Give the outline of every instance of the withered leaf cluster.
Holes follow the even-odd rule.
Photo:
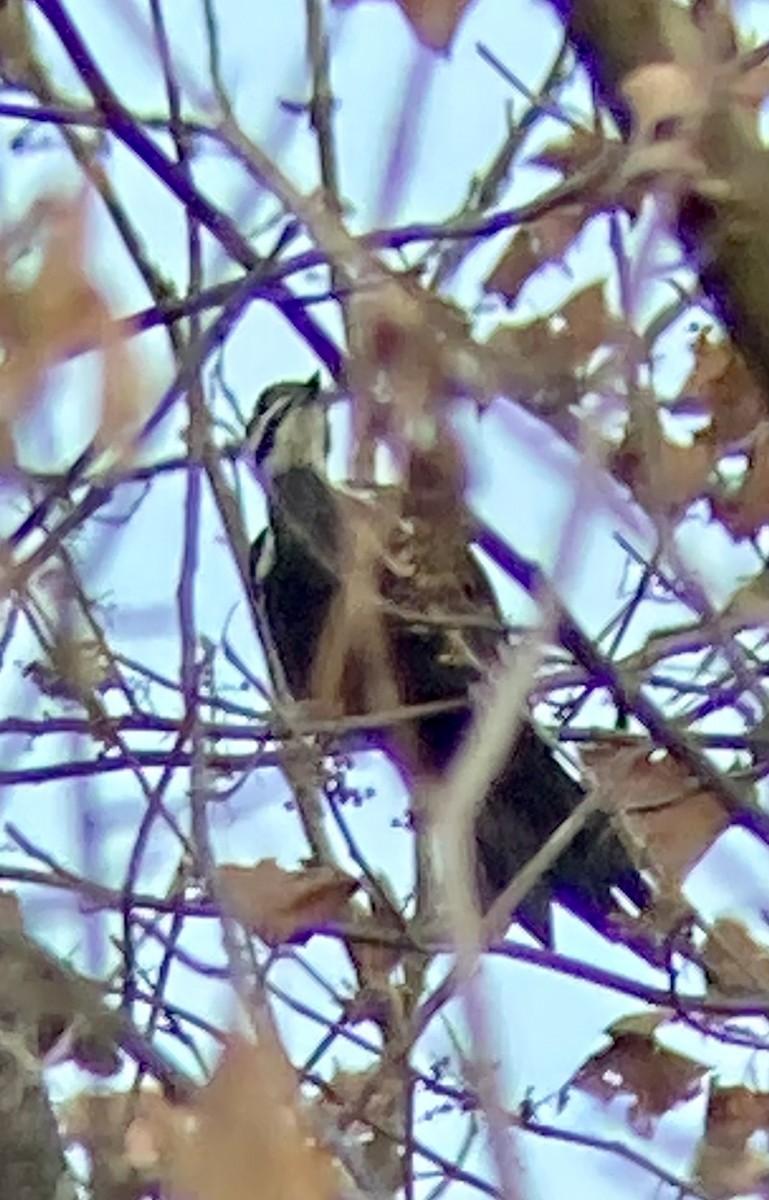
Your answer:
[[[165,1194],[177,1200],[193,1196],[198,1200],[251,1200],[256,1192],[266,1200],[333,1200],[342,1177],[330,1154],[321,1147],[313,1128],[311,1111],[300,1102],[296,1075],[275,1035],[264,1031],[258,1042],[242,1037],[229,1037],[211,1079],[181,1104],[172,1104],[156,1092],[97,1094],[85,1093],[63,1106],[64,1127],[69,1140],[87,1147],[105,1188],[122,1200],[140,1200],[150,1184],[161,1184]]]

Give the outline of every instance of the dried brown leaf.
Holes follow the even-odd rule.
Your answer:
[[[36,346],[23,347],[31,354],[41,346],[48,362],[56,362],[83,344],[100,343],[110,320],[106,302],[87,276],[85,269],[85,255],[87,217],[85,200],[83,196],[75,200],[64,202],[50,201],[40,206],[46,235],[46,245],[39,270],[30,288],[19,295],[21,323],[29,339],[35,338]]]
[[[118,334],[114,323],[106,328],[102,344],[103,373],[102,378],[101,418],[94,441],[97,450],[111,450],[119,455],[118,461],[121,466],[127,465],[128,460],[124,452],[126,444],[138,430],[146,415],[140,378],[137,370],[135,357],[129,348],[127,332]]]
[[[229,1038],[215,1075],[190,1105],[176,1107],[164,1102],[135,1120],[129,1135],[129,1156],[136,1156],[145,1173],[152,1168],[173,1197],[193,1197],[197,1200],[252,1200],[257,1193],[261,1200],[333,1200],[338,1183],[332,1161],[316,1142],[297,1100],[295,1073],[277,1040],[265,1034],[258,1044],[238,1037]]]
[[[735,590],[721,614],[723,620],[733,619],[735,625],[766,624],[769,620],[769,575],[763,570],[761,573],[749,579]]]
[[[601,128],[589,128],[579,127],[571,130],[567,138],[558,140],[548,144],[529,159],[531,164],[556,170],[567,177],[584,169],[597,160],[607,145],[621,149],[618,142],[609,143]]]
[[[349,915],[348,900],[359,885],[356,880],[330,867],[322,866],[310,867],[297,871],[286,871],[273,859],[265,859],[250,867],[227,864],[219,868],[217,876],[222,895],[236,917],[266,942],[275,945],[312,934],[314,927]]]
[[[750,433],[764,416],[766,407],[762,392],[741,356],[729,341],[711,341],[707,329],[700,331],[694,346],[695,363],[681,391],[681,395],[698,399],[712,416],[713,437],[720,443],[738,441]]]
[[[610,1045],[587,1060],[572,1080],[572,1085],[606,1103],[620,1095],[632,1095],[634,1100],[629,1117],[634,1128],[641,1136],[651,1136],[656,1119],[696,1096],[700,1089],[708,1068],[688,1057],[666,1048],[656,1040],[655,1032],[660,1020],[655,1020],[649,1030],[617,1027],[608,1030],[612,1040]]]
[[[643,436],[634,426],[629,428],[623,441],[609,456],[609,464],[614,475],[628,486],[639,503],[653,513],[663,512],[673,517],[677,516],[706,492],[710,474],[718,458],[718,450],[708,430],[696,435],[690,445],[684,446],[668,441],[657,423],[651,424]]]
[[[708,969],[711,980],[720,991],[742,993],[759,990],[769,992],[769,952],[754,939],[744,924],[732,918],[722,918],[714,923],[701,950],[702,961]]]
[[[468,341],[468,326],[464,314],[453,304],[426,292],[413,277],[384,275],[377,285],[358,289],[345,308],[350,331],[349,379],[356,396],[354,419],[355,458],[351,476],[357,480],[369,482],[375,478],[374,457],[377,443],[385,441],[398,464],[405,468],[414,445],[429,451],[442,425],[453,376],[459,370]]]
[[[448,51],[459,26],[466,12],[473,4],[475,0],[396,0],[419,39],[428,48],[438,51]]]
[[[120,1059],[116,1049],[122,1027],[118,1014],[104,1004],[104,990],[96,981],[80,975],[46,951],[18,927],[14,919],[10,918],[8,924],[0,925],[0,1027],[22,1034],[32,1052],[42,1057],[50,1053],[66,1032],[68,1055],[87,1069],[105,1075],[113,1074],[118,1068]]]
[[[766,1196],[769,1180],[769,1159],[755,1151],[748,1143],[758,1131],[766,1131],[769,1123],[769,1094],[752,1091],[744,1086],[722,1087],[713,1085],[709,1097],[705,1135],[698,1148],[694,1170],[694,1180],[708,1195],[720,1200],[728,1200],[733,1196],[757,1192]]]
[[[80,1144],[86,1149],[91,1160],[92,1182],[99,1195],[120,1200],[137,1200],[147,1194],[147,1182],[155,1179],[156,1154],[152,1145],[141,1155],[140,1137],[131,1140],[132,1123],[139,1118],[149,1118],[155,1109],[165,1111],[167,1103],[159,1092],[148,1089],[139,1092],[101,1093],[84,1092],[64,1102],[58,1110],[63,1135],[67,1142]],[[141,1127],[137,1124],[137,1135]]]
[[[108,1145],[112,1152],[122,1154],[123,1142],[127,1128],[136,1115],[144,1093],[126,1092],[112,1092],[108,1093],[84,1091],[63,1102],[58,1109],[64,1135],[68,1142],[80,1144],[92,1151],[101,1144]],[[149,1104],[162,1100],[160,1093],[148,1090]]]
[[[545,263],[559,263],[591,214],[587,205],[571,205],[563,206],[517,230],[509,245],[484,281],[485,292],[501,294],[509,305],[513,305],[524,285]]]
[[[757,428],[750,453],[747,471],[737,492],[729,497],[713,497],[711,501],[713,515],[724,524],[733,537],[738,539],[753,536],[769,521],[769,423],[763,423]]]
[[[514,304],[522,288],[547,259],[543,246],[538,238],[534,226],[524,226],[516,232],[507,248],[484,281],[484,290],[488,293],[500,293],[510,305]]]
[[[539,317],[525,324],[501,327],[486,342],[488,357],[493,362],[497,377],[504,382],[507,372],[514,381],[525,363],[529,378],[539,378],[542,385],[548,384],[551,412],[555,404],[555,396],[562,397],[563,407],[576,402],[578,395],[577,371],[585,364],[592,354],[613,332],[613,320],[606,310],[602,283],[596,282],[576,292],[558,309],[546,317]]]
[[[104,424],[98,431],[97,441],[105,446],[119,426],[122,434],[129,406],[134,424],[138,423],[142,391],[133,356],[110,314],[106,299],[90,280],[85,266],[87,210],[85,192],[71,200],[44,200],[37,203],[21,225],[27,239],[38,239],[42,244],[41,264],[33,280],[23,287],[11,280],[7,261],[0,266],[0,342],[4,355],[0,371],[0,422],[6,431],[4,453],[12,454],[10,431],[14,421],[34,404],[42,390],[48,370],[85,347],[102,351],[104,382],[102,398]],[[121,422],[115,419],[119,396]]]
[[[541,317],[524,324],[502,326],[498,327],[489,338],[486,344],[488,354],[496,361],[498,375],[503,378],[505,374],[505,361],[509,360],[512,364],[513,379],[520,372],[522,363],[532,364],[535,372],[540,368],[545,369],[545,364],[552,362],[549,353],[553,339],[549,318]]]
[[[607,1028],[606,1033],[615,1040],[625,1036],[637,1036],[648,1039],[652,1039],[661,1025],[669,1021],[675,1013],[675,1009],[667,1008],[658,1008],[636,1013],[631,1013],[617,1019]]]
[[[348,951],[355,966],[361,988],[375,991],[386,989],[389,984],[390,975],[402,958],[402,949],[384,944],[379,945],[369,941],[357,941],[352,937],[348,944]],[[384,933],[403,934],[403,923],[399,914],[375,894],[371,900],[371,917],[366,917],[356,905],[353,911],[367,930],[371,930],[372,925],[382,929]]]
[[[613,815],[616,824],[637,861],[680,883],[729,824],[729,814],[717,796],[703,788],[671,754],[660,758],[652,758],[633,747],[600,746],[583,752],[583,760],[593,770],[603,794],[617,799]]]
[[[706,1140],[712,1146],[734,1149],[742,1148],[753,1135],[769,1125],[769,1094],[753,1091],[743,1086],[723,1087],[712,1085],[709,1097],[706,1128]]]
[[[568,339],[572,360],[575,365],[586,361],[594,351],[603,344],[613,327],[613,323],[606,309],[604,286],[602,280],[588,285],[571,296],[561,309],[559,316],[565,323],[565,327],[559,336],[559,342]]]
[[[769,1196],[769,1157],[759,1151],[746,1147],[737,1150],[711,1145],[706,1139],[699,1144],[693,1171],[693,1183],[713,1200],[729,1200],[733,1197],[758,1194],[762,1196]]]

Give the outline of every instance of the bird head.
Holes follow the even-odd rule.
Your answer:
[[[308,467],[324,475],[329,448],[329,438],[327,404],[320,390],[320,374],[316,373],[306,381],[286,381],[269,386],[260,395],[246,430],[246,444],[253,449],[257,468],[269,479],[296,467]]]

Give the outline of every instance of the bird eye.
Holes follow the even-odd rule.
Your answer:
[[[246,428],[246,438],[254,450],[257,464],[263,461],[272,451],[274,447],[278,429],[294,398],[290,390],[281,386],[267,388],[258,399],[253,415]]]
[[[255,418],[250,434],[257,464],[261,462],[271,454],[274,448],[278,430],[285,414],[285,405],[281,404],[274,406],[262,415]]]

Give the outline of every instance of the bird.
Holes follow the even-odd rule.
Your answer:
[[[254,596],[264,614],[268,633],[294,701],[310,700],[334,633],[334,607],[345,593],[345,515],[350,513],[350,490],[330,482],[327,468],[330,446],[328,408],[317,373],[305,381],[284,381],[263,389],[246,429],[246,445],[253,451],[256,474],[266,494],[267,524],[251,546],[250,575]],[[380,645],[402,706],[441,705],[398,725],[398,735],[382,733],[384,747],[401,762],[405,744],[410,765],[439,778],[450,768],[472,723],[476,688],[482,687],[488,665],[504,640],[504,625],[493,588],[459,522],[460,537],[448,540],[402,515],[380,539],[372,580],[381,602]],[[486,911],[516,874],[585,797],[581,783],[561,765],[553,749],[527,716],[513,747],[478,810],[475,826],[478,899]],[[552,902],[556,900],[604,934],[613,935],[617,889],[641,911],[650,901],[649,887],[607,819],[597,812],[535,885],[512,916],[544,945],[552,945]],[[363,638],[337,673],[347,716],[366,710],[373,693],[365,675],[374,669]],[[425,593],[441,593],[454,617],[442,621],[428,620]],[[375,525],[378,496],[367,492],[362,500],[364,528]],[[425,559],[441,559],[437,574],[425,568]]]

